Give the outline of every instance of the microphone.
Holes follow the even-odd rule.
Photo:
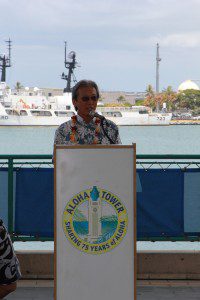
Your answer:
[[[101,121],[100,123],[103,131],[105,135],[108,139],[110,143],[111,144],[115,144],[115,143],[109,136],[107,131],[104,127],[103,123],[105,122],[103,122],[105,119],[106,126],[108,125],[107,121],[105,117],[99,114],[93,110],[91,110],[90,109],[89,114],[92,118],[96,117],[100,119]]]
[[[90,116],[94,118],[95,117],[99,118],[100,120],[104,120],[105,118],[105,117],[99,114],[93,110],[92,109],[89,113]]]

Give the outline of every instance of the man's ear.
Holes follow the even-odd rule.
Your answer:
[[[74,107],[76,111],[78,110],[77,105],[77,100],[76,99],[72,99],[72,102]]]

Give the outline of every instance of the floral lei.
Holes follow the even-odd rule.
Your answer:
[[[77,137],[76,139],[77,131],[77,115],[71,117],[72,123],[71,127],[70,140],[73,143],[77,143]],[[95,136],[92,144],[98,144],[99,142],[100,125],[101,121],[100,119],[96,117],[95,120],[95,126],[96,124],[95,132]]]

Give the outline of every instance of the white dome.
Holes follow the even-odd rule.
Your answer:
[[[182,91],[190,89],[196,90],[200,90],[199,86],[194,82],[190,80],[187,80],[185,81],[179,85],[178,90],[178,91]]]
[[[25,91],[29,91],[29,87],[25,87]]]

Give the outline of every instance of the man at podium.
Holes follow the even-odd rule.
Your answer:
[[[60,145],[92,144],[102,144],[106,145],[111,144],[121,144],[118,128],[115,123],[96,113],[96,109],[99,96],[99,89],[97,85],[94,81],[88,80],[80,80],[74,87],[72,91],[72,99],[77,115],[72,116],[70,120],[60,125],[56,131],[55,136],[54,143]]]

